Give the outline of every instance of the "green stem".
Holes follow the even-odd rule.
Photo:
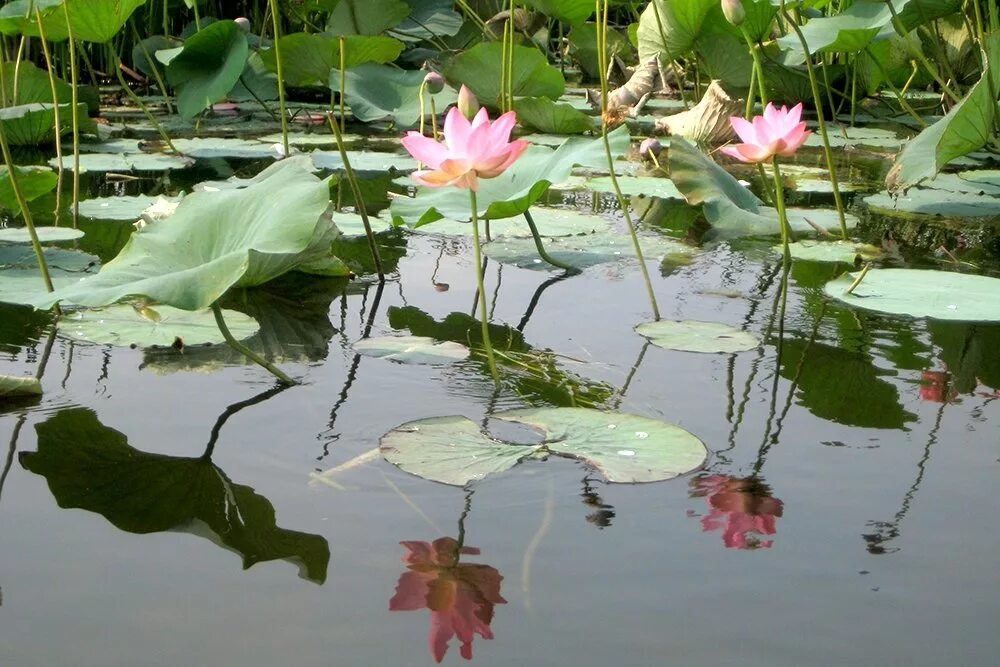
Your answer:
[[[111,40],[108,44],[108,49],[112,62],[112,66],[115,71],[117,78],[122,89],[137,107],[141,109],[151,124],[155,127],[165,144],[175,153],[180,153],[173,144],[169,135],[157,120],[155,116],[129,86],[122,73],[122,67],[119,55]]]
[[[766,106],[768,99],[765,85],[763,64],[758,47],[751,39],[749,34],[745,28],[741,26],[740,30],[747,44],[751,56],[753,60],[753,70],[756,76],[757,85],[762,107]],[[747,119],[749,120],[752,110],[752,106],[748,105]]]
[[[346,40],[344,36],[340,36],[339,41],[340,86],[339,106],[340,118],[339,124],[342,133],[345,128],[346,118],[345,108],[346,86]]]
[[[173,109],[167,89],[155,59],[145,46],[139,33],[130,17],[129,24],[137,44],[147,62],[153,71],[154,78],[161,93],[164,97],[166,110],[168,114],[173,114]],[[254,94],[248,86],[245,86],[252,96]]]
[[[272,21],[273,37],[274,41],[273,46],[275,56],[277,81],[279,97],[279,110],[281,118],[282,142],[285,155],[289,155],[288,124],[285,89],[283,75],[283,64],[279,45],[280,31],[280,16],[276,0],[268,0]],[[341,90],[341,100],[343,100],[343,90]],[[343,52],[343,46],[340,51]]]
[[[780,169],[778,164],[777,157],[772,157],[771,161],[773,174],[775,200],[776,208],[778,212],[780,229],[783,248],[783,259],[786,264],[791,263],[790,242],[791,230],[788,222],[783,191],[783,186]]]
[[[485,290],[478,222],[478,211],[476,191],[470,188],[471,220],[473,231],[474,259],[478,293],[482,335],[484,348],[486,353],[487,362],[494,381],[498,386],[500,381],[488,326],[488,309]]]
[[[879,72],[884,82],[894,94],[902,109],[908,113],[919,124],[921,128],[926,128],[927,124],[913,108],[909,104],[901,93],[892,82],[888,75],[878,61],[875,55],[870,50],[866,49],[866,51],[872,64]]]
[[[805,38],[798,24],[788,15],[784,0],[780,0],[780,13],[796,35],[802,47],[805,57],[805,65],[809,80],[822,141],[840,226],[842,238],[847,239],[848,235],[844,207],[841,196],[837,171],[830,146],[819,87],[812,63],[811,53]]]
[[[938,84],[946,95],[956,104],[960,101],[960,97],[952,90],[940,75],[936,67],[933,66],[923,54],[920,48],[911,41],[905,28],[902,24],[891,0],[887,0],[886,5],[892,17],[892,25],[898,35],[902,38],[907,50],[913,58],[917,60],[930,74]]]
[[[524,216],[532,235],[537,250],[541,258],[548,263],[571,273],[579,273],[579,269],[560,261],[551,256],[545,249],[538,230],[529,210],[525,210]]]
[[[226,341],[233,349],[242,354],[255,363],[266,369],[276,377],[281,384],[290,385],[299,384],[273,364],[272,364],[252,350],[235,339],[225,322],[219,302],[214,302],[211,307],[217,325]]]
[[[53,70],[51,54],[47,42],[41,14],[36,5],[35,10],[36,22],[38,26],[40,41],[48,77],[53,106],[53,123],[55,139],[55,148],[57,163],[57,185],[56,200],[54,212],[54,224],[58,226],[61,212],[62,184],[64,169],[63,161],[61,113],[56,83],[56,76]],[[75,109],[71,112],[75,113]]]
[[[351,188],[355,202],[355,209],[361,217],[373,260],[380,282],[384,282],[385,278],[384,270],[377,243],[368,216],[362,193],[349,159],[338,124],[332,114],[327,114],[327,118],[333,132],[344,167],[345,174]]]
[[[77,228],[80,196],[80,166],[78,99],[78,73],[75,40],[66,2],[62,3],[68,38],[67,40],[70,72],[72,139],[73,148],[72,221],[73,228]]]

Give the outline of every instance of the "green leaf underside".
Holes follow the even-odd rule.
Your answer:
[[[357,120],[368,122],[390,119],[400,128],[413,127],[419,121],[421,114],[419,92],[426,73],[419,70],[402,70],[392,66],[374,63],[365,63],[349,69],[343,74],[346,101]],[[457,92],[448,85],[441,92],[433,95],[425,91],[423,113],[426,119],[430,116],[432,99],[438,114],[442,114],[447,107],[457,101]],[[335,92],[340,92],[341,72],[334,69],[329,76],[329,86]]]
[[[689,320],[681,321],[660,320],[641,324],[636,327],[636,332],[650,340],[654,345],[671,350],[708,353],[732,353],[752,350],[760,346],[760,340],[751,333],[720,323]]]
[[[32,396],[39,396],[43,393],[40,381],[34,377],[30,376],[13,376],[0,374],[0,400],[7,398],[16,398]]]
[[[77,508],[99,514],[121,530],[136,534],[184,532],[199,536],[241,556],[244,570],[262,561],[285,560],[298,566],[300,576],[319,583],[325,582],[330,552],[325,537],[278,528],[272,503],[249,487],[232,482],[208,457],[178,457],[144,452],[130,446],[125,435],[103,425],[90,409],[74,408],[62,410],[36,426],[38,437],[37,452],[24,452],[20,460],[25,469],[44,477],[57,503],[63,508]]]
[[[47,308],[58,301],[90,306],[105,306],[129,296],[145,296],[153,301],[186,310],[206,309],[231,287],[259,285],[305,263],[328,256],[335,229],[322,215],[329,202],[327,185],[293,162],[279,163],[268,177],[244,189],[194,193],[183,199],[173,216],[134,233],[122,251],[97,274],[35,302],[36,307]]]
[[[851,306],[887,314],[921,318],[976,322],[1000,322],[1000,279],[984,276],[933,270],[903,269],[872,269],[850,295],[845,292],[857,275],[847,274],[827,284],[824,290],[827,295]]]
[[[509,469],[525,458],[544,452],[577,459],[596,469],[610,482],[629,483],[662,481],[690,472],[702,465],[708,454],[704,444],[693,435],[674,425],[654,419],[619,413],[608,413],[586,408],[544,408],[502,412],[493,416],[498,419],[528,425],[540,431],[545,439],[542,444],[524,445],[503,443],[482,434],[479,425],[462,416],[440,417],[410,422],[391,431],[382,438],[380,448],[386,460],[411,473],[433,481],[460,486]]]
[[[612,262],[637,259],[634,246],[627,233],[610,232],[580,236],[545,238],[543,242],[547,253],[560,262],[581,269]],[[533,239],[500,237],[483,245],[484,253],[494,260],[524,268],[548,270],[556,268],[541,260]],[[698,253],[697,249],[670,238],[659,235],[646,235],[638,237],[645,260],[673,259],[684,263]]]
[[[177,88],[177,110],[183,118],[191,118],[221,99],[234,88],[245,68],[249,54],[249,48],[245,33],[232,21],[217,21],[199,31],[186,40],[182,50],[172,59],[167,67],[167,76],[169,83]]]
[[[59,332],[63,336],[87,342],[125,347],[170,347],[179,337],[184,345],[220,344],[226,342],[211,311],[187,311],[165,306],[149,306],[155,315],[145,315],[130,305],[116,305],[105,308],[81,310],[69,313],[57,323]],[[236,311],[224,310],[223,314],[227,326],[237,340],[245,339],[255,334],[259,328],[254,319]]]
[[[52,191],[56,186],[58,179],[58,175],[47,167],[17,167],[15,171],[18,185],[25,200],[30,202]],[[0,207],[13,211],[20,212],[18,203],[11,183],[9,169],[5,166],[0,166]]]
[[[354,344],[354,350],[360,354],[408,364],[446,364],[467,359],[470,353],[467,347],[458,343],[449,341],[438,341],[432,338],[419,336],[386,336],[362,339]]]

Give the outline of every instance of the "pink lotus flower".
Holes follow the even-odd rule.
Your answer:
[[[485,108],[480,109],[471,122],[465,118],[457,107],[453,107],[446,117],[443,129],[444,143],[411,131],[402,139],[403,145],[412,156],[431,169],[415,171],[411,177],[419,183],[431,187],[454,186],[478,191],[478,178],[494,178],[511,166],[529,146],[529,142],[522,140],[510,141],[510,135],[516,122],[515,112],[507,112],[491,123]]]
[[[947,371],[938,371],[929,370],[921,372],[921,384],[919,392],[921,400],[938,403],[951,403],[957,396],[958,392],[951,387],[951,374]]]
[[[472,659],[472,643],[476,633],[485,639],[494,638],[490,627],[493,617],[494,605],[507,603],[500,595],[500,585],[503,578],[495,568],[486,565],[459,563],[460,554],[479,555],[480,549],[460,546],[456,540],[445,536],[433,542],[405,541],[400,543],[410,552],[402,559],[409,569],[399,577],[394,597],[390,601],[390,611],[411,611],[428,608],[432,616],[429,643],[431,654],[437,662],[442,662],[452,638],[457,636],[461,643],[460,654],[467,660]]]
[[[743,162],[756,163],[769,161],[776,155],[790,157],[802,146],[811,133],[806,129],[806,122],[800,122],[802,107],[801,102],[789,111],[785,105],[778,110],[769,102],[762,116],[755,116],[751,123],[740,117],[731,117],[730,121],[733,128],[744,143],[723,147],[722,152]]]
[[[783,515],[783,502],[770,495],[770,489],[759,480],[752,478],[741,479],[723,475],[712,475],[691,480],[692,497],[707,497],[711,513],[702,518],[702,532],[708,532],[723,528],[723,542],[727,548],[744,549],[771,548],[773,540],[758,540],[756,535],[774,535],[776,531],[776,519]]]

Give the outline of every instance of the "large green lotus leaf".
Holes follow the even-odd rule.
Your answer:
[[[29,396],[39,396],[43,393],[40,381],[34,377],[30,376],[12,376],[0,374],[0,399],[11,398],[17,398]]]
[[[503,46],[500,42],[483,42],[461,53],[450,62],[444,73],[449,82],[457,87],[463,83],[473,92],[482,104],[494,108],[498,106],[501,89],[501,69]],[[549,64],[544,54],[532,47],[514,46],[512,82],[512,94],[517,97],[546,97],[556,100],[565,92],[565,80],[559,70]]]
[[[432,338],[420,336],[385,336],[362,339],[353,344],[353,349],[361,354],[408,364],[445,364],[463,360],[469,357],[469,348],[459,343],[450,341],[438,341]]]
[[[595,11],[595,4],[586,0],[526,0],[526,5],[548,16],[573,25],[579,24],[587,20]]]
[[[167,68],[167,77],[170,83],[177,88],[177,104],[180,115],[185,118],[192,118],[228,94],[237,83],[246,65],[249,51],[246,35],[234,21],[216,21],[187,39],[181,52],[173,58]]]
[[[28,166],[26,167],[15,167],[16,178],[22,195],[26,201],[31,201],[51,192],[55,187],[58,181],[58,175],[47,167]],[[9,168],[5,165],[0,165],[0,207],[19,212],[19,206],[11,182]]]
[[[294,165],[298,169],[312,172],[316,170],[311,159],[308,155],[293,155],[267,167],[251,178],[242,178],[238,176],[233,176],[223,181],[207,181],[196,184],[192,189],[196,192],[202,191],[213,192],[222,190],[243,189],[258,184],[268,179],[275,174],[293,168],[288,165]]]
[[[571,54],[583,72],[590,79],[599,79],[601,69],[598,60],[596,23],[590,22],[573,26],[570,32],[569,39]],[[609,26],[606,33],[608,58],[618,56],[628,61],[633,53],[633,48],[625,35]],[[588,103],[585,108],[590,108]]]
[[[58,321],[58,332],[66,337],[93,343],[127,347],[138,347],[171,346],[179,338],[185,345],[218,344],[226,342],[211,311],[187,311],[165,306],[148,307],[140,310],[130,305],[114,305],[106,308],[79,310],[68,313]],[[255,334],[259,328],[255,319],[238,312],[226,310],[223,314],[227,326],[237,340],[245,339]]]
[[[850,295],[847,291],[857,274],[846,274],[827,284],[824,291],[828,295],[851,306],[883,313],[920,318],[977,322],[1000,322],[1000,279],[984,276],[933,270],[903,269],[871,269]]]
[[[570,137],[554,150],[545,146],[531,145],[514,164],[497,178],[480,180],[477,201],[480,217],[493,220],[520,215],[542,196],[551,184],[563,182],[575,167],[606,168],[607,160],[601,138]],[[471,220],[471,209],[468,190],[453,188],[431,188],[421,187],[414,198],[396,198],[389,208],[396,223],[417,227],[445,217],[457,220]],[[609,134],[612,155],[622,155],[629,147],[629,131],[623,126]]]
[[[46,71],[39,68],[30,61],[25,60],[16,64],[9,62],[3,63],[3,85],[4,97],[9,105],[36,103],[53,103],[49,76]],[[57,100],[62,104],[70,102],[72,90],[70,85],[57,76],[54,77]],[[61,119],[65,123],[71,123],[71,118]],[[16,89],[17,95],[13,95]]]
[[[139,219],[142,213],[155,204],[163,198],[144,195],[131,196],[123,195],[123,196],[88,199],[79,202],[79,217],[97,220],[134,221]],[[168,201],[177,201],[173,198],[164,198]]]
[[[326,27],[327,31],[334,35],[377,35],[399,24],[411,14],[411,7],[400,0],[340,0],[329,14]]]
[[[259,51],[252,51],[249,56],[246,65],[240,78],[234,87],[227,95],[228,99],[235,102],[259,103],[263,101],[277,100],[279,96],[276,74],[268,69],[263,62]]]
[[[547,237],[557,237],[606,232],[611,230],[611,222],[605,218],[569,209],[556,209],[545,207],[536,207],[531,210],[532,218],[541,235]],[[489,227],[492,238],[505,237],[532,238],[531,230],[523,216],[490,220]],[[414,230],[423,233],[453,236],[472,236],[471,223],[447,219],[443,219]],[[480,233],[484,235],[485,223],[480,223]]]
[[[545,133],[568,134],[579,134],[595,130],[595,118],[584,113],[567,104],[559,104],[546,97],[531,97],[515,100],[514,110],[517,114],[518,122],[523,126]]]
[[[349,69],[344,74],[345,100],[357,120],[368,122],[389,118],[400,128],[411,127],[418,123],[421,115],[419,96],[419,90],[426,74],[418,70],[405,70],[377,63],[365,63]],[[441,92],[433,95],[425,91],[425,101],[424,116],[429,119],[432,99],[439,114],[448,106],[457,100],[457,92],[447,85]],[[329,85],[334,92],[340,92],[341,74],[339,70],[330,72]]]
[[[77,508],[101,515],[119,529],[131,533],[189,532],[240,555],[245,569],[259,562],[286,560],[298,566],[302,577],[321,584],[325,579],[330,555],[326,538],[277,527],[273,505],[250,487],[234,483],[207,457],[178,457],[144,452],[130,446],[125,435],[102,424],[93,411],[82,408],[63,409],[36,426],[38,451],[21,453],[19,460],[24,469],[44,477],[57,503],[63,508]]]
[[[0,108],[0,119],[9,144],[17,146],[32,146],[49,143],[55,141],[55,117],[54,106],[49,102],[35,102]],[[88,134],[96,134],[96,124],[88,118],[86,104],[81,102],[77,106],[80,132]],[[61,130],[64,133],[71,131],[71,118],[70,114],[71,104],[59,103]]]
[[[817,417],[837,423],[855,427],[901,430],[916,417],[902,408],[897,387],[884,378],[892,373],[880,369],[872,357],[857,352],[802,339],[786,338],[782,345],[779,370],[781,376],[796,383],[798,402]]]
[[[664,199],[680,199],[684,197],[669,178],[646,176],[618,176],[617,182],[622,194],[629,196],[645,196],[658,197]],[[611,176],[587,179],[586,186],[593,191],[613,193],[614,189]]]
[[[640,62],[645,62],[658,53],[665,62],[685,55],[692,49],[709,13],[713,8],[717,8],[719,3],[714,0],[654,0],[643,10],[638,23],[637,36]]]
[[[132,56],[133,68],[148,76],[155,76],[156,72],[163,73],[163,64],[156,60],[155,55],[157,51],[182,48],[184,41],[163,35],[153,35],[138,42],[132,49]]]
[[[37,307],[47,308],[58,301],[90,306],[108,305],[129,296],[144,296],[154,301],[186,310],[200,310],[210,306],[231,287],[259,285],[300,266],[330,256],[330,244],[337,230],[323,214],[329,202],[328,185],[294,163],[287,163],[256,184],[243,189],[193,193],[182,200],[174,214],[133,234],[125,248],[97,274],[35,302]]]
[[[342,38],[329,34],[295,33],[279,38],[277,45],[281,52],[283,63],[283,74],[286,84],[293,86],[327,86],[331,76],[331,70],[341,68],[340,46]],[[367,62],[390,63],[396,59],[405,45],[399,40],[383,36],[349,35],[344,37],[344,64],[345,70]],[[276,72],[275,47],[261,53],[262,62],[270,69]]]
[[[274,147],[252,139],[230,138],[181,138],[172,140],[174,147],[181,153],[195,159],[226,158],[249,159],[275,159],[278,155]]]
[[[84,236],[84,232],[75,228],[43,226],[34,228],[39,241],[45,243],[68,241],[78,239]],[[28,244],[32,242],[30,234],[27,228],[0,228],[0,243]]]
[[[659,320],[638,325],[635,331],[648,339],[655,345],[669,350],[709,353],[733,353],[755,349],[760,346],[760,341],[753,334],[721,323],[689,320],[681,321]]]
[[[758,198],[724,169],[683,138],[672,136],[669,153],[671,180],[689,203],[695,205],[723,198],[732,201],[736,206],[755,213],[762,203]]]
[[[600,233],[587,235],[542,239],[548,254],[558,261],[578,269],[636,258],[634,247],[631,239],[627,233]],[[484,251],[491,259],[525,268],[550,270],[555,268],[542,260],[539,256],[533,239],[500,237],[484,245]],[[686,264],[698,251],[694,248],[663,235],[641,235],[638,240],[646,260],[671,260]]]
[[[829,241],[801,240],[789,244],[789,249],[793,258],[805,261],[854,264],[860,259],[867,260],[875,259],[881,256],[881,250],[875,246],[858,242],[841,240]],[[783,253],[783,246],[777,245],[771,249],[777,253]]]
[[[74,38],[79,41],[105,43],[115,37],[135,10],[148,0],[16,0],[5,5],[0,13],[0,31],[10,34],[19,32],[31,36],[40,36],[36,18],[28,9],[36,7],[41,11],[46,40],[56,42],[66,40],[68,36],[66,17],[67,11]]]
[[[193,165],[193,160],[182,156],[172,155],[143,153],[139,154],[117,154],[89,153],[79,155],[79,164],[81,173],[90,172],[168,171],[178,169],[185,169]],[[62,159],[62,167],[71,171],[75,168],[73,155],[64,155]],[[58,167],[60,163],[58,158],[52,158],[48,163],[54,167]]]
[[[988,36],[983,58],[985,63],[981,77],[965,97],[942,118],[922,131],[905,145],[886,177],[886,187],[893,192],[908,188],[936,175],[946,164],[959,157],[985,146],[999,119],[996,98],[1000,89],[1000,31],[995,31]]]
[[[52,7],[56,7],[60,13],[63,0],[11,0],[0,7],[0,33],[7,35],[37,35],[37,26],[34,12],[36,8],[44,14]],[[66,38],[65,20],[59,34],[59,40]],[[46,30],[46,36],[51,40],[55,40],[57,35],[50,35]]]
[[[454,11],[454,3],[450,0],[406,0],[411,9],[409,16],[400,24],[394,27],[391,31],[393,35],[407,42],[420,41],[437,37],[452,36],[458,33],[464,22],[462,15]]]

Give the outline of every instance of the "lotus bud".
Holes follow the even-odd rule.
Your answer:
[[[741,0],[721,0],[721,5],[722,11],[727,21],[734,26],[739,26],[745,21],[746,13]]]
[[[249,33],[251,29],[251,24],[249,20],[245,17],[240,17],[233,20],[244,32]]]
[[[476,115],[479,110],[480,106],[475,95],[463,84],[459,92],[457,104],[458,108],[463,115],[471,121]]]
[[[647,138],[641,142],[639,149],[640,157],[647,160],[653,160],[659,156],[663,148],[661,143],[656,138]]]
[[[439,93],[443,90],[445,83],[443,77],[439,74],[435,72],[428,72],[424,78],[424,85],[427,91],[431,94],[435,94]]]

